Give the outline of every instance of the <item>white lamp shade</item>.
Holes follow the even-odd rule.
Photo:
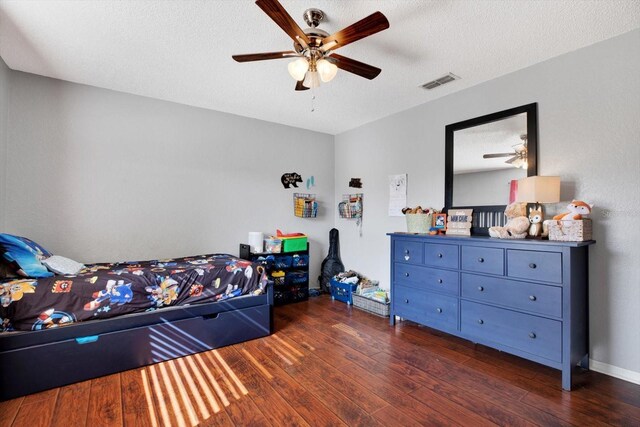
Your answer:
[[[308,88],[315,88],[320,86],[320,80],[319,73],[316,71],[311,71],[307,72],[303,82],[302,85]]]
[[[517,202],[538,203],[556,203],[560,201],[560,177],[556,176],[533,176],[518,180]]]
[[[288,69],[289,73],[294,79],[298,81],[302,81],[305,77],[305,75],[309,67],[308,61],[304,58],[300,58],[288,64]]]
[[[334,64],[325,59],[320,59],[316,64],[318,72],[322,81],[326,83],[330,81],[335,77],[337,73],[338,67]]]

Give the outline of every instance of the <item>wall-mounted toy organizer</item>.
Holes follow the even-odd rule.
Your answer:
[[[339,214],[341,218],[350,219],[357,219],[362,218],[363,210],[363,204],[362,202],[363,194],[344,194],[342,202],[338,203],[338,208]]]
[[[297,193],[293,193],[294,212],[294,216],[302,218],[314,218],[317,216],[318,204],[315,197],[315,194]]]

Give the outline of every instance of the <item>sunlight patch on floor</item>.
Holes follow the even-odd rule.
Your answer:
[[[140,370],[150,422],[153,427],[162,426],[194,427],[223,410],[222,408],[230,405],[249,393],[244,385],[217,350],[212,350],[148,366]]]
[[[337,323],[337,324],[332,325],[332,327],[346,333],[347,334],[361,341],[364,341],[362,337],[359,335],[358,331],[351,327],[345,324],[341,323]]]

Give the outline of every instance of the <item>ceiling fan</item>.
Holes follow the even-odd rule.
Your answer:
[[[334,53],[334,51],[351,43],[389,28],[389,23],[386,17],[380,12],[376,12],[357,22],[331,35],[317,27],[324,18],[324,13],[318,9],[307,9],[304,13],[303,17],[309,28],[302,30],[277,0],[256,0],[256,4],[279,26],[293,39],[293,50],[286,51],[237,55],[231,57],[238,62],[244,62],[288,58],[298,58],[287,66],[291,76],[297,81],[295,90],[305,90],[320,86],[320,81],[328,82],[334,78],[338,68],[368,79],[373,79],[379,75],[382,69]]]
[[[484,159],[504,157],[512,157],[504,162],[510,164],[515,167],[525,169],[527,166],[527,157],[528,153],[527,148],[527,136],[528,135],[524,134],[519,136],[523,142],[519,144],[513,146],[515,152],[509,153],[498,153],[484,154],[483,157]]]

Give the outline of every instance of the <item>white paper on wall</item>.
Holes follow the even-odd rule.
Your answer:
[[[403,216],[402,210],[406,205],[407,183],[407,174],[400,174],[396,175],[389,175],[389,216]]]

